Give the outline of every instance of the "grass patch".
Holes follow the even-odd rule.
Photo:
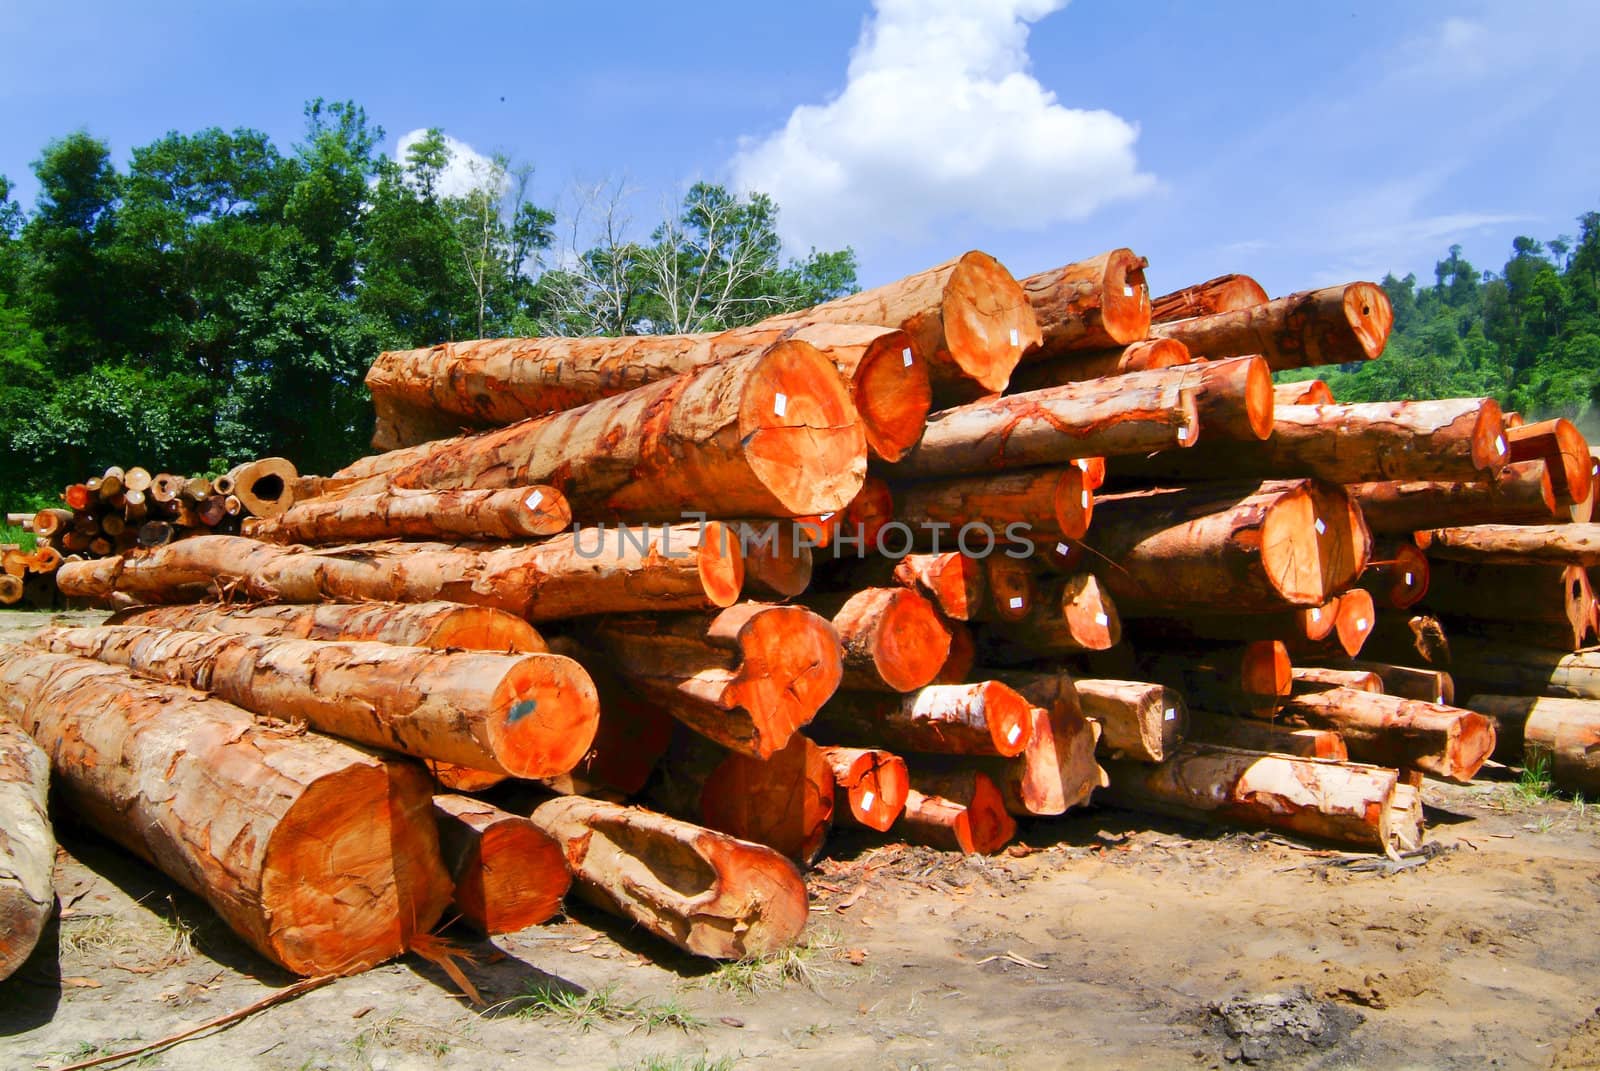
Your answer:
[[[194,955],[194,927],[179,916],[174,908],[169,915],[73,915],[61,920],[60,948],[63,954],[92,959],[114,965],[175,966],[188,962]]]
[[[1542,802],[1554,798],[1555,791],[1550,778],[1550,764],[1548,756],[1540,754],[1532,757],[1528,760],[1512,790],[1519,800],[1529,803]]]
[[[736,1066],[732,1057],[724,1056],[713,1061],[707,1056],[651,1055],[633,1063],[613,1066],[612,1071],[734,1071]]]
[[[19,544],[23,550],[31,553],[37,549],[37,540],[35,535],[19,526],[7,525],[0,522],[0,544]]]
[[[349,1043],[357,1059],[364,1066],[369,1065],[372,1052],[376,1049],[404,1052],[411,1055],[426,1056],[437,1062],[442,1061],[452,1052],[454,1042],[462,1037],[444,1029],[415,1021],[399,1015],[391,1015],[375,1022],[358,1033]]]
[[[809,934],[797,944],[777,951],[725,963],[700,979],[698,985],[716,991],[744,995],[785,988],[792,983],[818,992],[822,983],[836,973],[827,965],[838,957],[839,941],[836,934],[824,929]]]
[[[552,1018],[584,1033],[606,1023],[623,1023],[652,1032],[658,1028],[675,1028],[686,1032],[700,1029],[706,1023],[682,1005],[676,997],[658,1002],[624,999],[618,995],[616,985],[587,991],[541,983],[531,987],[523,994],[490,1009],[506,1008],[522,1019]]]

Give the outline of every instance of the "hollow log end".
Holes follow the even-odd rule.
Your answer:
[[[762,353],[758,367],[746,378],[740,399],[739,446],[752,473],[781,508],[793,516],[805,516],[843,509],[861,488],[866,472],[866,441],[860,418],[850,399],[849,390],[834,364],[812,345],[795,339],[784,339]]]
[[[1378,285],[1368,282],[1357,282],[1346,287],[1343,301],[1346,320],[1360,345],[1366,359],[1376,359],[1383,351],[1393,325],[1394,316],[1392,305],[1386,293]]]
[[[1022,285],[992,256],[973,250],[960,257],[947,282],[941,305],[946,346],[954,362],[968,378],[992,393],[1004,390],[1022,354],[1038,345],[1042,338],[1039,324]]]

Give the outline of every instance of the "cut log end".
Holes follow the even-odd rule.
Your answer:
[[[266,518],[276,517],[287,511],[294,503],[294,487],[299,475],[293,463],[283,458],[265,458],[239,466],[234,472],[235,494],[245,509],[254,516]]]
[[[740,403],[739,426],[741,447],[751,471],[782,508],[797,517],[843,508],[860,489],[865,475],[866,439],[848,391],[835,366],[812,346],[788,339],[767,350],[760,369],[746,379]]]
[[[932,603],[914,591],[905,588],[885,589],[884,605],[876,628],[872,654],[877,676],[894,691],[909,692],[931,682],[938,674],[949,654],[950,636]]]
[[[764,761],[738,754],[729,754],[711,773],[700,790],[699,808],[707,826],[767,846],[789,858],[808,865],[821,851],[831,827],[835,800],[835,778],[822,750],[805,737],[796,734],[785,747]]]
[[[842,679],[843,667],[837,634],[827,620],[798,606],[755,607],[749,620],[739,632],[739,647],[742,653],[738,676],[724,695],[724,705],[744,708],[756,724],[757,735],[752,752],[759,757],[769,757],[788,743],[790,739],[836,691]]]
[[[1151,321],[1151,302],[1145,275],[1146,259],[1125,248],[1119,248],[1105,258],[1105,272],[1101,286],[1100,327],[1116,343],[1127,346],[1145,338]]]
[[[1270,505],[1261,527],[1261,563],[1272,586],[1291,604],[1301,606],[1320,605],[1360,575],[1369,555],[1371,538],[1357,505],[1342,488],[1323,484],[1308,484],[1289,489]]]
[[[1249,427],[1257,439],[1266,441],[1273,433],[1276,398],[1270,365],[1264,360],[1258,359],[1248,362],[1244,388],[1244,408]]]
[[[745,564],[737,531],[721,522],[706,522],[704,534],[700,540],[696,551],[699,578],[706,597],[713,606],[727,608],[739,600],[745,581]]]
[[[910,337],[904,331],[894,330],[881,335],[869,344],[855,371],[852,381],[852,398],[860,416],[868,447],[875,456],[887,462],[898,461],[920,439],[932,401],[932,392],[926,363],[915,351]]]
[[[454,906],[465,921],[486,935],[516,932],[551,919],[558,911],[571,882],[563,854],[556,842],[524,817],[462,795],[435,796],[434,810],[439,826],[441,848],[455,883]]]
[[[1367,359],[1375,359],[1383,352],[1394,318],[1392,305],[1382,288],[1368,281],[1350,284],[1344,291],[1344,309],[1346,318]]]
[[[1340,647],[1349,657],[1354,658],[1359,654],[1373,628],[1376,618],[1374,601],[1370,593],[1362,589],[1356,589],[1340,595],[1334,616],[1335,620],[1334,630]]]
[[[525,658],[505,676],[494,697],[494,713],[488,722],[492,748],[510,775],[530,779],[564,774],[577,765],[593,741],[599,716],[599,700],[592,681],[578,662],[560,655],[540,654]]]
[[[990,392],[1004,391],[1020,356],[1042,340],[1036,316],[1020,284],[997,260],[985,253],[973,251],[963,255],[947,281],[942,308],[945,340],[951,356],[966,376]]]
[[[1024,752],[1029,741],[1034,707],[1029,701],[1013,689],[997,681],[984,681],[964,688],[969,689],[968,702],[974,702],[981,709],[983,720],[987,724],[996,755],[1013,757]]]
[[[1293,669],[1291,659],[1286,647],[1280,640],[1253,641],[1244,647],[1240,666],[1240,685],[1242,693],[1252,712],[1264,717],[1271,717],[1284,697],[1291,693],[1293,685]]]

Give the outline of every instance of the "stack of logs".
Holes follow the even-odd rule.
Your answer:
[[[807,914],[800,873],[840,825],[968,853],[1000,850],[1019,828],[1095,801],[1263,827],[1394,854],[1421,843],[1421,777],[1468,781],[1497,749],[1544,740],[1505,703],[1455,707],[1440,624],[1411,616],[1433,577],[1449,613],[1513,621],[1504,605],[1538,595],[1529,623],[1594,627],[1578,525],[1529,529],[1538,548],[1509,551],[1483,528],[1413,535],[1442,523],[1548,523],[1592,500],[1588,448],[1566,422],[1518,425],[1487,398],[1339,405],[1318,381],[1273,384],[1273,373],[1376,358],[1393,317],[1382,289],[1359,282],[1271,300],[1250,278],[1231,275],[1150,300],[1141,257],[1122,249],[1020,280],[977,251],[896,283],[744,328],[703,335],[467,342],[381,355],[370,373],[380,452],[306,485],[287,509],[243,523],[241,536],[212,535],[60,567],[60,590],[122,607],[103,628],[51,630],[0,655],[0,710],[39,740],[64,791],[94,825],[196,889],[259,951],[295,971],[351,970],[395,954],[443,916],[495,933],[549,918],[568,889],[695,954],[733,958],[794,940]],[[1489,603],[1469,598],[1503,552],[1529,573],[1496,575],[1508,594]],[[1473,670],[1532,665],[1474,653]],[[1508,668],[1500,691],[1533,690]]]

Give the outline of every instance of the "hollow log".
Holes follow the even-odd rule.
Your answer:
[[[722,746],[756,758],[768,758],[786,745],[795,731],[808,723],[839,686],[844,671],[837,634],[828,621],[801,607],[744,603],[715,614],[605,618],[593,631],[594,646],[612,659],[612,668],[635,692],[659,704],[675,718]]]
[[[400,646],[510,652],[542,652],[548,649],[543,639],[527,621],[502,611],[448,602],[241,606],[206,604],[174,606],[143,606],[119,612],[106,620],[106,626],[135,625],[196,632],[220,632],[326,641],[373,642]]]
[[[794,942],[803,930],[808,911],[806,886],[792,863],[774,850],[646,810],[570,795],[540,804],[530,815],[532,822],[561,845],[579,893],[602,909],[629,920],[687,952],[711,958],[736,959],[773,952]]]
[[[47,806],[50,766],[49,759],[20,725],[0,713],[0,937],[0,983],[15,972],[31,955],[55,908],[54,871],[56,845]]]
[[[910,784],[905,761],[887,750],[844,747],[823,747],[820,752],[833,773],[838,795],[834,811],[836,817],[848,816],[861,826],[881,832],[889,830],[903,810]]]
[[[1085,484],[1084,471],[1074,464],[1042,469],[1030,469],[903,484],[894,500],[894,518],[916,530],[919,543],[935,534],[938,549],[954,546],[975,554],[1000,542],[1022,539],[1077,539],[1086,535],[1093,512],[1093,495]],[[972,525],[976,533],[965,530]]]
[[[846,597],[816,597],[811,606],[830,619],[842,649],[843,667],[842,688],[911,692],[934,681],[950,652],[950,635],[932,602],[914,590],[897,585],[892,587],[866,588]]]
[[[557,914],[571,881],[561,847],[524,816],[509,813],[483,801],[460,795],[435,795],[432,808],[438,825],[442,856],[456,886],[451,908],[467,923],[485,935],[513,933],[545,921]]]
[[[1031,726],[1031,704],[1011,688],[992,680],[969,684],[929,686],[902,698],[859,692],[841,692],[824,707],[815,721],[815,734],[826,743],[849,743],[853,746],[884,746],[899,752],[1013,757],[1025,751]]]
[[[1150,325],[1151,305],[1144,273],[1148,260],[1120,247],[1093,258],[1030,276],[1021,282],[1038,322],[1041,336],[1038,347],[1028,350],[1027,361],[1073,352],[1096,351],[1125,346],[1145,338]]]
[[[1024,367],[1014,376],[1018,390],[1047,391],[1060,403],[1071,398],[1083,403],[1098,399],[1113,400],[1122,393],[1167,389],[1183,389],[1194,395],[1199,431],[1204,433],[1210,453],[1227,449],[1216,445],[1223,441],[1253,443],[1270,435],[1274,425],[1275,402],[1270,370],[1261,357],[1244,357],[1155,368],[1075,383],[1057,375],[1054,363]],[[1113,467],[1118,471],[1131,465],[1129,461],[1117,461]],[[1196,436],[1191,435],[1177,445],[1194,445]]]
[[[1412,532],[1445,525],[1462,526],[1490,523],[1513,524],[1547,524],[1562,520],[1545,463],[1538,461],[1509,463],[1493,477],[1470,480],[1423,480],[1353,483],[1349,487],[1374,533],[1410,536]]]
[[[1592,795],[1600,790],[1600,706],[1589,700],[1550,697],[1479,694],[1472,697],[1472,709],[1494,720],[1502,744],[1496,753],[1510,760],[1519,759],[1525,768],[1545,764],[1552,784],[1565,791]]]
[[[33,532],[43,539],[68,530],[73,520],[72,510],[49,508],[39,511],[33,515]]]
[[[384,761],[366,751],[314,734],[287,733],[257,725],[252,715],[230,704],[198,695],[187,688],[139,681],[119,667],[22,648],[0,648],[0,711],[16,719],[49,755],[61,794],[90,826],[152,863],[209,903],[232,929],[261,954],[297,974],[352,973],[396,956],[432,927],[450,901],[451,884],[440,860],[427,775],[414,763]]]
[[[938,266],[894,282],[836,299],[817,306],[763,320],[758,327],[795,327],[826,323],[887,325],[900,328],[910,336],[915,356],[925,361],[936,396],[943,392],[1001,391],[1022,354],[1040,342],[1039,325],[1021,285],[992,256],[973,250]]]
[[[1507,429],[1508,451],[1511,462],[1543,461],[1549,471],[1556,496],[1563,506],[1568,506],[1585,501],[1591,492],[1592,459],[1589,446],[1584,437],[1569,420],[1559,418]]]
[[[1393,310],[1387,295],[1374,283],[1360,282],[1293,294],[1261,304],[1152,325],[1150,335],[1183,341],[1194,356],[1210,359],[1253,354],[1264,356],[1274,371],[1313,366],[1343,364],[1374,359],[1382,353],[1393,323]]]
[[[1032,358],[1012,375],[1012,390],[1030,390],[1048,386],[1190,364],[1191,358],[1184,344],[1168,339],[1145,339],[1118,348],[1079,352],[1070,352],[1036,361]]]
[[[906,840],[932,847],[971,854],[990,854],[1001,849],[1015,836],[1016,823],[1005,809],[1001,791],[986,774],[976,771],[929,773],[913,770],[912,784],[903,813],[893,830]]]
[[[842,379],[830,362],[805,342],[787,342],[576,408],[491,431],[396,451],[365,463],[374,474],[343,488],[338,497],[381,492],[392,488],[485,489],[552,484],[566,495],[574,516],[583,520],[676,520],[714,504],[723,515],[750,517],[806,516],[843,508],[861,487],[867,461],[864,435]]]
[[[1151,299],[1151,319],[1153,323],[1162,323],[1242,309],[1264,304],[1270,300],[1266,292],[1252,277],[1241,274],[1228,274]]]
[[[1077,678],[1074,683],[1084,714],[1101,725],[1100,753],[1106,758],[1155,763],[1163,761],[1186,736],[1189,709],[1180,693],[1163,685],[1143,682],[1089,678]]]
[[[1199,708],[1266,719],[1272,718],[1292,688],[1292,666],[1286,648],[1280,641],[1265,640],[1236,646],[1218,646],[1179,653],[1141,647],[1136,660],[1141,675],[1176,688],[1189,702]]]
[[[564,496],[551,486],[495,490],[435,491],[397,490],[373,495],[298,503],[273,519],[245,521],[243,535],[278,543],[344,543],[373,539],[410,538],[439,539],[520,539],[553,536],[568,530],[572,517]]]
[[[594,530],[553,538],[537,545],[400,543],[383,542],[322,549],[286,548],[234,536],[197,536],[134,555],[64,564],[57,575],[63,595],[101,599],[119,591],[155,603],[192,602],[225,593],[238,597],[296,603],[335,601],[455,602],[501,609],[535,622],[589,614],[651,610],[691,610],[733,604],[743,584],[743,562],[736,537],[716,521],[700,525]]]
[[[1248,718],[1198,711],[1191,711],[1187,738],[1195,743],[1258,752],[1346,762],[1349,756],[1342,737],[1335,731],[1294,727]]]
[[[1495,749],[1494,725],[1482,715],[1458,708],[1381,694],[1337,688],[1326,691],[1292,696],[1284,703],[1284,716],[1301,720],[1312,727],[1339,731],[1352,757],[1359,761],[1413,769],[1462,784],[1470,781]]]
[[[1587,569],[1600,566],[1600,524],[1566,524],[1520,526],[1495,524],[1433,529],[1418,533],[1418,540],[1431,558],[1483,564],[1581,566]]]
[[[1063,464],[1077,459],[1166,450],[1193,445],[1199,434],[1199,416],[1193,390],[1172,386],[1123,391],[1106,387],[1081,397],[1085,388],[1096,384],[1070,384],[984,400],[931,414],[920,443],[887,471],[898,477],[922,478],[993,472],[1000,469]]]
[[[20,601],[24,592],[24,583],[21,578],[5,573],[0,573],[0,605],[14,605]]]
[[[1117,606],[1105,589],[1100,578],[1089,572],[1076,575],[1050,579],[1041,586],[1037,600],[1025,616],[1015,621],[1000,620],[986,623],[980,635],[979,652],[999,665],[1031,661],[1043,656],[1068,655],[1080,652],[1108,650],[1121,641],[1122,625]]]
[[[1453,706],[1455,698],[1455,686],[1451,674],[1442,670],[1402,666],[1379,661],[1353,660],[1347,664],[1350,669],[1372,673],[1380,679],[1385,694]]]
[[[1368,558],[1372,539],[1357,508],[1342,488],[1307,479],[1250,485],[1218,484],[1181,489],[1156,489],[1101,496],[1097,502],[1090,563],[1127,612],[1177,608],[1206,611],[1223,605],[1235,612],[1273,611],[1292,606],[1318,606],[1356,581]]]
[[[1434,568],[1427,557],[1414,543],[1407,540],[1392,537],[1376,540],[1372,554],[1358,581],[1359,586],[1373,597],[1375,606],[1407,611],[1427,596]]]
[[[1422,838],[1421,798],[1393,770],[1372,766],[1314,760],[1191,743],[1163,765],[1112,764],[1108,794],[1112,801],[1132,808],[1192,818],[1206,817],[1237,825],[1269,828],[1390,853],[1418,848]]]
[[[1314,405],[1333,404],[1336,400],[1330,388],[1323,380],[1313,379],[1294,382],[1276,384],[1274,388],[1275,403],[1280,406],[1297,405]]]
[[[592,682],[579,664],[560,655],[428,650],[377,643],[332,642],[223,633],[178,632],[144,625],[91,628],[46,628],[28,641],[39,648],[125,667],[141,677],[194,687],[261,716],[302,723],[334,736],[419,757],[528,778],[562,775],[576,764],[594,739],[599,704]]]
[[[272,518],[280,515],[294,504],[298,471],[292,462],[280,457],[271,457],[249,462],[233,470],[234,493],[248,513],[258,518]]]

